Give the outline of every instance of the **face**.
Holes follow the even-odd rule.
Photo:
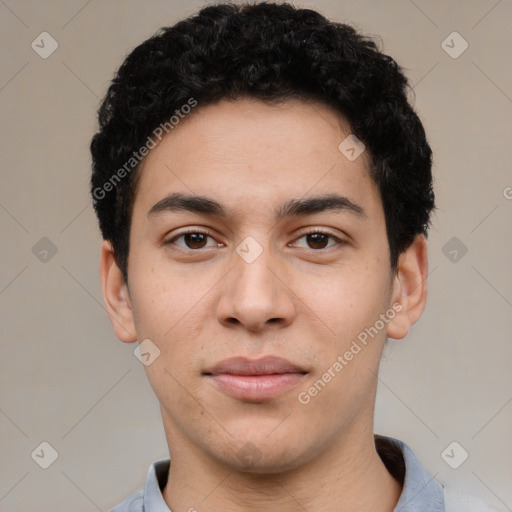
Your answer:
[[[401,257],[404,273],[391,272],[384,214],[378,190],[369,176],[366,152],[351,160],[337,147],[351,132],[345,121],[326,105],[289,100],[273,107],[252,98],[203,107],[199,106],[156,146],[144,160],[133,209],[127,287],[123,284],[107,241],[103,247],[102,274],[108,310],[119,338],[127,342],[147,340],[161,352],[145,369],[160,405],[171,452],[187,451],[206,461],[257,473],[291,470],[309,462],[346,440],[372,431],[377,367],[386,336],[402,337],[416,317],[408,293],[425,270],[422,246]]]

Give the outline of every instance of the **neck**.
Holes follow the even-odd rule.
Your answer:
[[[299,468],[284,473],[270,474],[257,474],[237,471],[206,458],[188,445],[185,439],[174,439],[172,445],[184,448],[173,452],[168,481],[163,493],[164,499],[173,512],[214,512],[218,511],[259,512],[268,508],[282,512],[320,511],[325,512],[356,512],[370,510],[377,512],[393,512],[403,487],[389,473],[376,451],[373,433],[370,429],[362,435],[349,434],[330,446],[329,450]]]

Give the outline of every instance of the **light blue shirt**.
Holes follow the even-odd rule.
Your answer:
[[[475,506],[467,508],[468,501],[450,499],[448,506],[445,502],[445,490],[422,466],[412,450],[403,442],[394,438],[376,435],[378,453],[391,474],[403,484],[402,492],[393,512],[478,512],[482,510],[489,511],[490,509],[480,502],[474,501]],[[145,488],[134,493],[114,508],[110,512],[172,512],[163,499],[162,492],[166,484],[170,465],[170,459],[163,459],[155,462],[151,465],[147,474]]]

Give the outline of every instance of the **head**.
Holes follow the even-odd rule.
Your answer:
[[[346,25],[329,21],[314,11],[285,4],[221,5],[206,7],[196,15],[162,30],[132,51],[118,71],[99,110],[100,129],[91,142],[93,165],[91,190],[103,237],[101,271],[105,302],[117,336],[126,343],[148,339],[159,354],[145,369],[161,405],[168,440],[197,451],[206,459],[248,470],[244,450],[256,450],[258,457],[251,456],[251,472],[290,470],[311,460],[350,433],[371,430],[378,364],[386,337],[403,338],[423,310],[426,298],[426,237],[434,201],[431,170],[431,152],[421,123],[407,99],[407,79],[393,59],[379,51],[375,43]],[[217,377],[218,363],[233,356],[251,360],[273,355],[288,360],[297,371],[276,395],[253,395],[226,389]]]

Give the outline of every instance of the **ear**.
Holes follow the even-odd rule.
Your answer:
[[[101,248],[100,271],[104,300],[108,314],[116,335],[122,341],[128,343],[137,341],[133,312],[127,285],[124,280],[122,273],[115,260],[113,247],[109,241],[103,241]]]
[[[407,335],[410,328],[420,317],[425,307],[427,294],[428,257],[427,252],[427,243],[424,235],[418,235],[413,242],[399,257],[397,270],[393,282],[392,301],[391,305],[397,313],[392,320],[388,323],[387,336],[396,339],[402,339]]]

